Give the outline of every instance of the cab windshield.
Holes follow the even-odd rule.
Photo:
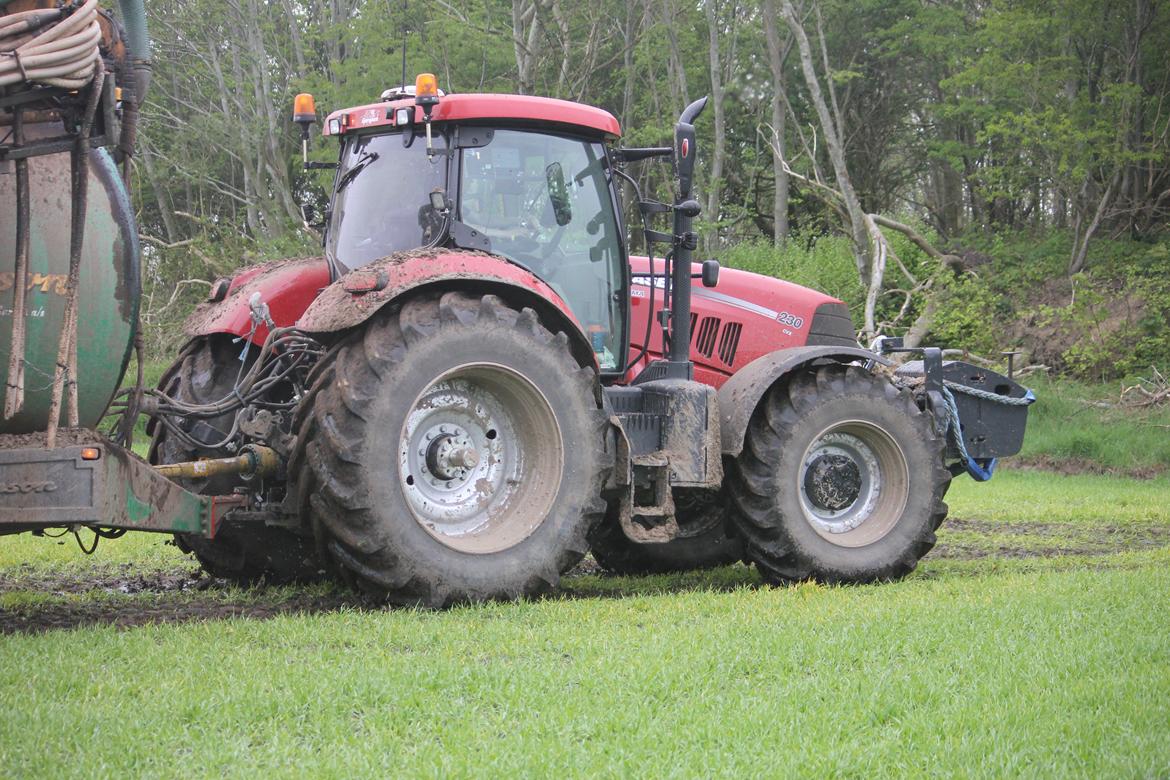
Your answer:
[[[434,132],[434,155],[428,156],[423,137],[404,147],[402,133],[354,136],[347,140],[340,157],[326,242],[326,254],[338,273],[354,270],[395,252],[451,243],[451,222],[432,206],[431,195],[437,190],[448,194],[454,206],[454,218],[490,240],[490,251],[532,271],[563,297],[588,336],[602,371],[619,370],[624,357],[623,254],[602,144],[584,139],[515,130],[494,130],[486,145],[464,148],[452,159],[446,146],[454,128]]]

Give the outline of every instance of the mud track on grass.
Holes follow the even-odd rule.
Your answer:
[[[0,635],[19,633],[36,633],[89,626],[110,626],[121,628],[237,618],[266,619],[288,614],[311,614],[336,611],[346,608],[369,608],[357,598],[348,594],[312,595],[303,594],[277,601],[231,601],[208,600],[178,601],[166,598],[152,599],[100,600],[77,604],[69,602],[34,604],[28,608],[12,609],[0,608]]]
[[[324,593],[290,586],[268,589],[262,585],[252,589],[241,589],[224,580],[212,577],[195,568],[140,572],[131,563],[92,571],[76,570],[55,572],[23,566],[0,572],[0,597],[7,593],[26,597],[14,606],[0,606],[0,635],[34,633],[91,626],[110,626],[121,628],[237,618],[267,619],[283,615],[306,615],[344,610],[380,610],[388,607],[338,585]],[[601,574],[601,568],[589,557],[564,576],[570,578]]]
[[[971,560],[990,557],[1009,559],[1072,556],[1099,556],[1154,549],[1170,546],[1170,526],[1146,525],[1080,525],[1069,523],[999,523],[973,519],[949,518],[939,530],[939,542],[926,559]]]
[[[1096,475],[1125,477],[1140,480],[1154,479],[1166,473],[1167,467],[1160,465],[1151,465],[1128,468],[1109,467],[1088,459],[1078,458],[1055,458],[1047,455],[1015,456],[1006,465],[1007,470],[1036,471],[1059,474],[1065,476]]]
[[[7,606],[0,606],[0,634],[33,633],[98,625],[125,628],[154,624],[170,624],[236,618],[266,619],[288,614],[305,614],[374,607],[360,596],[339,587],[324,593],[318,590],[293,587],[243,589],[194,569],[137,571],[129,563],[92,572],[78,571],[54,572],[20,567],[0,574],[0,598],[9,593],[14,597]]]
[[[143,571],[131,563],[90,569],[76,568],[54,571],[22,565],[0,572],[0,598],[9,597],[0,609],[0,635],[37,633],[93,626],[110,626],[121,629],[150,625],[243,618],[264,620],[284,615],[308,615],[346,610],[380,610],[386,607],[341,587],[290,587],[241,589],[190,566],[170,569]],[[975,519],[951,518],[939,530],[939,543],[925,560],[957,560],[1047,558],[1066,556],[1102,557],[1122,552],[1170,547],[1170,526],[1079,525],[1063,523],[998,523]],[[566,581],[605,573],[589,556],[565,576]],[[574,597],[570,589],[557,592],[553,597]],[[756,579],[745,570],[743,586]],[[605,598],[597,593],[585,597]]]

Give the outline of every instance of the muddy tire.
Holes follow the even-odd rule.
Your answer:
[[[441,607],[455,603],[513,599],[550,591],[587,551],[586,535],[606,510],[600,495],[607,469],[603,455],[606,420],[598,405],[595,370],[579,366],[571,355],[566,335],[549,333],[531,309],[517,311],[492,294],[477,298],[453,291],[438,297],[417,298],[378,314],[339,345],[313,383],[312,398],[297,416],[298,447],[294,462],[306,516],[331,564],[359,589],[396,604]]]
[[[943,500],[951,478],[943,463],[944,442],[907,391],[897,389],[887,380],[855,366],[829,365],[801,373],[770,389],[750,421],[743,451],[729,470],[727,486],[738,511],[733,514],[748,557],[770,583],[815,579],[832,583],[862,583],[900,578],[911,571],[936,542],[935,532],[949,511]]]
[[[738,537],[729,534],[729,510],[726,496],[722,492],[696,489],[674,489],[676,517],[680,527],[680,535],[672,541],[660,544],[641,544],[631,541],[621,529],[615,504],[611,506],[604,521],[596,526],[589,536],[591,553],[601,567],[612,574],[631,575],[676,572],[711,568],[735,563],[743,559],[743,547]]]
[[[229,522],[222,525],[213,539],[184,534],[176,535],[176,544],[185,552],[192,553],[205,571],[213,576],[248,585],[263,581],[270,583],[306,582],[318,579],[323,575],[311,538],[297,535],[285,529]],[[170,396],[189,403],[205,403],[222,399],[231,392],[239,372],[241,345],[232,343],[231,337],[218,335],[195,340],[185,348],[176,362],[163,376],[161,387]],[[203,458],[226,457],[233,454],[224,449],[213,447],[194,449],[168,435],[164,427],[158,425],[149,458],[153,463],[173,463]],[[207,495],[226,495],[243,482],[233,476],[219,476],[208,479],[180,481],[188,490]],[[230,431],[233,415],[229,414],[207,420],[193,433],[211,445]],[[253,358],[258,350],[250,349]]]

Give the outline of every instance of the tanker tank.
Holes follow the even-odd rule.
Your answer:
[[[78,408],[80,425],[91,428],[99,422],[122,379],[129,358],[140,297],[141,251],[129,196],[108,150],[95,148],[89,152],[87,205],[79,280],[78,341]],[[14,418],[0,421],[0,433],[27,433],[45,429],[48,419],[51,385],[64,315],[70,259],[71,208],[70,153],[64,152],[29,158],[30,242],[26,308],[25,389],[23,408]],[[15,177],[12,163],[0,163],[0,367],[8,364],[12,340],[17,210]],[[61,134],[61,129],[47,123],[25,126],[29,138]]]

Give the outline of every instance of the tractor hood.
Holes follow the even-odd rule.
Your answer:
[[[697,277],[692,284],[691,360],[695,363],[696,379],[718,387],[732,374],[762,355],[786,348],[802,346],[858,346],[847,306],[836,298],[805,287],[764,275],[724,268],[715,287],[706,288]],[[661,279],[654,297],[653,310],[650,305],[651,290],[647,278],[635,276],[631,291],[631,341],[635,350],[640,348],[645,333],[648,312],[660,310],[662,301]],[[634,256],[630,259],[632,273],[638,274],[650,271],[647,258]],[[654,358],[661,352],[661,345],[655,329],[651,336],[650,350]],[[661,260],[655,262],[655,272],[662,273]],[[702,266],[694,264],[694,274],[699,275]]]

